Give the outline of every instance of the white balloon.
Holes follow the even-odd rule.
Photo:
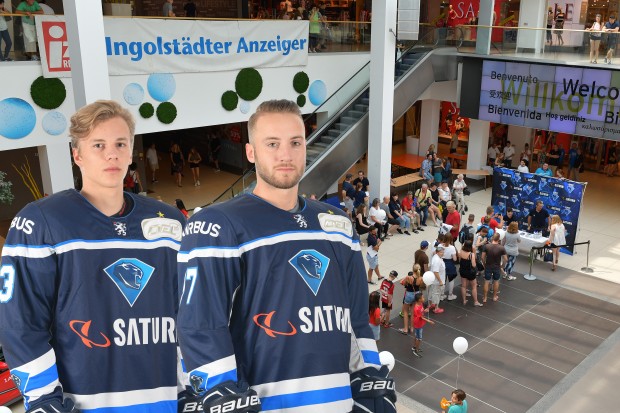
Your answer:
[[[423,274],[423,280],[426,285],[429,286],[436,280],[435,274],[433,272],[429,271],[428,271]]]
[[[11,409],[5,406],[0,406],[0,413],[11,413]]]
[[[379,357],[381,364],[387,366],[390,372],[393,368],[395,364],[395,359],[391,352],[387,351],[383,351],[379,353]]]
[[[453,348],[456,353],[460,355],[464,354],[467,351],[468,347],[468,341],[463,337],[458,337],[454,340],[453,344]]]

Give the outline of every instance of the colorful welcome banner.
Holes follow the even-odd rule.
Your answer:
[[[483,65],[478,118],[482,120],[579,135],[616,140],[620,140],[620,71],[612,70],[484,60]]]

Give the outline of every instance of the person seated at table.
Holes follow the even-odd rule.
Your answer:
[[[529,173],[529,169],[524,159],[523,158],[520,162],[520,164],[517,168],[517,171],[521,173]]]
[[[554,259],[552,269],[553,272],[557,267],[559,255],[559,246],[566,245],[566,231],[562,221],[559,215],[551,215],[551,225],[549,238],[551,242],[551,245]]]
[[[431,195],[429,202],[429,213],[433,222],[439,227],[441,226],[441,219],[442,213],[439,207],[440,203],[438,187],[436,182],[433,182],[430,187],[429,191]]]
[[[504,153],[499,153],[496,158],[494,164],[495,167],[505,167],[505,160],[504,162],[505,157]]]
[[[403,213],[408,215],[410,219],[411,224],[411,228],[414,233],[418,233],[418,230],[424,231],[420,224],[420,215],[416,211],[416,201],[414,197],[412,191],[408,191],[407,194],[401,202],[401,206]]]
[[[550,177],[554,176],[553,175],[551,169],[549,168],[549,164],[545,162],[541,165],[543,166],[536,169],[535,174],[542,175]]]
[[[389,225],[387,221],[387,216],[384,210],[380,209],[380,202],[379,198],[375,198],[372,202],[369,212],[368,218],[369,218],[368,222],[372,225],[378,229],[378,238],[383,241],[387,238],[392,235],[388,233]]]
[[[513,207],[507,207],[506,212],[507,213],[503,216],[503,220],[504,226],[508,227],[512,222],[517,222],[517,228],[518,226],[518,221],[516,217],[512,208]]]
[[[421,170],[421,176],[429,182],[427,183],[431,183],[435,180],[434,179],[432,172],[433,166],[433,155],[431,154],[427,154],[426,159],[422,162],[420,172]]]
[[[534,208],[530,211],[527,219],[528,225],[528,232],[532,233],[537,232],[541,232],[544,236],[548,236],[550,232],[550,216],[548,212],[544,207],[544,204],[542,200],[537,200]]]

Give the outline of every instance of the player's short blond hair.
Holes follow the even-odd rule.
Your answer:
[[[298,116],[303,121],[299,107],[295,102],[284,99],[279,100],[271,100],[262,102],[257,108],[254,114],[251,115],[248,121],[248,132],[250,143],[253,143],[253,136],[258,119],[264,114],[273,113],[289,113]]]
[[[135,122],[130,112],[115,101],[109,100],[99,100],[81,108],[71,117],[69,133],[71,140],[71,147],[77,149],[80,140],[85,138],[102,122],[113,118],[118,117],[124,120],[129,128],[131,145],[133,145],[135,130]]]

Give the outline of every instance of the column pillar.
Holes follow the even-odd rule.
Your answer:
[[[72,165],[70,149],[70,145],[65,142],[38,146],[38,154],[41,171],[43,187],[43,193],[49,195],[67,189],[74,188],[74,183],[72,169]]]
[[[370,84],[368,159],[368,175],[371,186],[370,200],[390,194],[391,159],[392,153],[392,137],[393,115],[396,32],[397,0],[373,0],[373,8],[371,44]]]
[[[80,0],[63,0],[71,61],[71,69],[74,98],[76,110],[99,99],[111,99],[103,19],[101,3],[97,2]]]
[[[476,43],[476,53],[479,54],[486,55],[490,54],[490,50],[492,29],[479,26],[491,26],[497,23],[493,20],[494,14],[494,0],[480,0],[479,7],[479,13]]]
[[[470,124],[468,150],[467,169],[474,170],[480,170],[486,163],[488,147],[490,122],[481,120],[471,119]],[[484,177],[473,174],[472,176],[468,176],[468,178],[481,179]]]
[[[423,100],[421,106],[421,118],[422,120],[420,128],[420,134],[419,155],[425,155],[428,148],[433,143],[437,149],[438,147],[438,139],[441,103],[439,100]]]

